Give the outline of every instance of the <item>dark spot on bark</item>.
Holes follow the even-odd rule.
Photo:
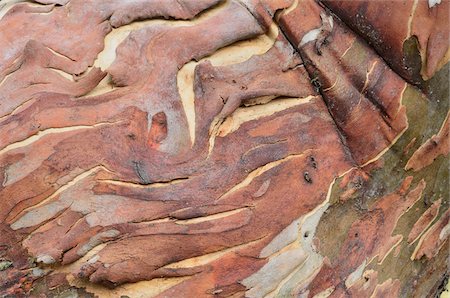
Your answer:
[[[363,183],[363,180],[362,182],[360,177],[359,176],[356,182],[354,182],[354,188],[359,189],[362,187]]]
[[[317,169],[317,163],[314,157],[312,156],[309,157],[309,162],[310,166],[314,168],[315,169]]]
[[[319,92],[322,86],[320,82],[318,77],[316,77],[312,79],[311,82],[314,87],[315,91],[318,92]]]
[[[304,176],[305,181],[308,183],[312,183],[312,179],[309,174],[308,172],[304,172],[303,176]]]

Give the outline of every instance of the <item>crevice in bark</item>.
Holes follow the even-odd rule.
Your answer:
[[[342,146],[347,156],[354,165],[356,165],[356,162],[352,155],[352,154],[347,144],[347,143],[344,131],[340,129],[336,122],[336,121],[331,112],[329,106],[326,101],[321,87],[316,88],[316,85],[313,83],[316,79],[313,74],[309,71],[308,72],[308,68],[305,68],[310,78],[311,83],[315,88],[317,92],[318,92],[327,108],[329,114],[332,120],[338,134],[340,138]],[[282,26],[278,26],[280,30],[280,32],[297,52],[300,56],[303,61],[304,64],[310,63],[312,63],[307,61],[310,59],[305,59],[304,55],[302,55],[301,51],[290,39],[284,32]]]

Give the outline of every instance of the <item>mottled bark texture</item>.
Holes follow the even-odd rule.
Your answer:
[[[31,1],[1,0],[0,13],[0,295],[7,297],[429,297],[438,294],[447,277],[449,221],[448,188],[449,121],[448,117],[449,1],[401,0],[392,1],[282,0],[37,0]]]

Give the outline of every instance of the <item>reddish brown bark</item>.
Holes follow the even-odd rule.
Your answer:
[[[413,71],[405,70],[404,42],[414,34],[419,39],[423,78],[430,79],[448,61],[447,19],[441,14],[447,2],[428,9],[421,0],[401,2],[408,9],[396,10],[387,2],[390,13],[381,19],[379,2],[258,0],[126,1],[42,0],[35,3],[13,3],[0,7],[0,167],[0,294],[8,296],[52,296],[68,290],[83,296],[178,297],[245,297],[329,295],[339,297],[422,295],[436,292],[444,274],[448,231],[447,193],[448,169],[442,170],[448,158],[448,116],[448,106],[409,84],[418,82]],[[392,274],[392,258],[407,263],[404,275]],[[427,113],[432,121],[421,121],[418,115]],[[402,25],[389,30],[397,20]]]

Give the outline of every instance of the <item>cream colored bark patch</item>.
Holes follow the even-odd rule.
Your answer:
[[[428,4],[429,8],[431,8],[435,6],[436,5],[440,4],[441,2],[441,0],[428,0]]]
[[[26,2],[23,0],[3,0],[1,1],[0,2],[0,19],[2,19],[7,12],[16,4],[22,2]]]
[[[33,206],[27,208],[23,210],[24,215],[11,224],[11,228],[15,230],[28,227],[31,227],[39,224],[46,220],[50,219],[60,211],[67,207],[71,203],[66,201],[60,200],[52,203],[52,200],[65,191],[75,185],[80,181],[86,178],[100,170],[105,168],[101,166],[97,166],[78,175],[71,180],[64,184],[60,187],[52,194],[48,197],[37,204]]]
[[[274,290],[283,279],[285,277],[289,275],[292,271],[306,260],[307,256],[301,247],[295,249],[286,251],[270,259],[268,263],[264,266],[256,273],[246,279],[241,283],[249,289],[246,293],[246,297],[255,298],[263,297],[267,294]]]
[[[353,285],[362,277],[366,264],[366,260],[364,260],[362,264],[353,272],[348,276],[345,282],[346,287],[349,288]]]
[[[290,98],[275,100],[270,102],[263,105],[257,105],[249,107],[239,108],[223,122],[218,129],[218,136],[223,137],[230,133],[236,131],[243,123],[272,115],[283,110],[302,104],[309,103],[315,96],[309,96],[305,98]],[[310,117],[306,115],[301,115],[301,117],[305,123],[309,121]]]
[[[329,201],[334,180],[330,185],[327,196],[324,202],[309,213],[303,216],[292,223],[271,241],[261,252],[261,257],[269,257],[269,263],[256,273],[242,282],[249,289],[246,293],[246,297],[283,297],[289,293],[284,292],[284,288],[291,289],[300,285],[301,288],[306,285],[315,276],[322,265],[323,257],[316,250],[313,243],[313,238],[321,217],[329,205]],[[293,264],[284,265],[284,256],[290,256]],[[271,278],[270,274],[281,275],[281,278],[275,279]],[[264,280],[260,286],[257,282],[258,281]],[[305,257],[303,261],[299,262],[298,259]],[[281,270],[282,274],[279,273],[275,270]],[[289,272],[282,271],[288,269]],[[274,271],[271,274],[269,270]]]
[[[299,231],[300,225],[300,219],[298,219],[293,222],[287,227],[279,234],[262,250],[260,254],[260,258],[265,258],[279,251],[283,248],[292,243],[297,239]]]
[[[159,278],[148,281],[144,281],[133,283],[125,284],[112,289],[77,279],[73,278],[69,278],[69,283],[73,286],[80,288],[84,288],[87,292],[95,294],[95,297],[102,298],[113,298],[126,296],[136,298],[149,298],[154,297],[168,289],[190,278],[190,277]]]
[[[218,50],[212,55],[198,61],[192,61],[184,65],[177,74],[177,84],[179,92],[186,115],[192,144],[195,142],[195,108],[194,103],[195,99],[194,88],[194,75],[195,67],[201,62],[206,60],[210,61],[213,66],[222,66],[240,63],[245,61],[256,55],[261,55],[267,52],[274,44],[275,40],[278,35],[278,28],[274,22],[267,34],[261,35],[253,39],[238,42]]]
[[[175,269],[184,268],[190,268],[205,265],[210,263],[220,258],[226,254],[242,249],[255,243],[260,239],[229,248],[215,252],[192,258],[187,259],[164,266],[164,268],[171,268]]]
[[[332,30],[334,25],[332,16],[328,16],[321,12],[320,16],[322,21],[322,25],[320,28],[316,28],[311,30],[305,34],[299,44],[299,48],[303,46],[309,42],[313,41],[319,38],[319,36],[323,29],[323,24],[328,23]]]

